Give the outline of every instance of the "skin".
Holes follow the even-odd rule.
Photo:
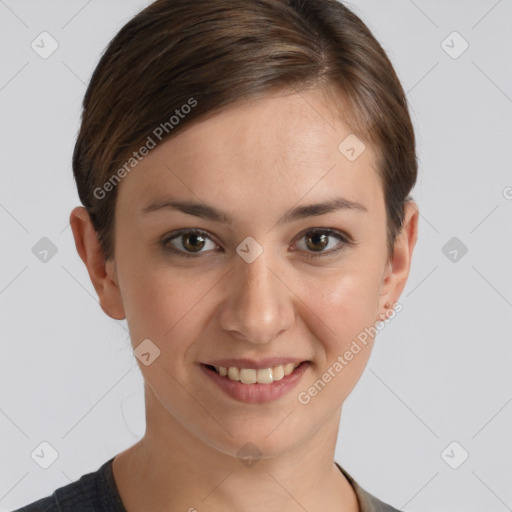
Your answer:
[[[349,347],[359,333],[376,322],[388,303],[396,303],[405,285],[417,236],[418,210],[415,202],[406,203],[404,224],[390,259],[386,250],[386,219],[383,189],[375,167],[375,154],[371,145],[352,163],[337,148],[351,132],[335,112],[323,89],[311,89],[305,92],[274,94],[231,107],[192,126],[153,149],[118,186],[115,225],[115,258],[105,262],[86,209],[77,206],[69,216],[78,253],[87,267],[104,312],[115,319],[127,319],[134,349],[147,337],[161,350],[160,356],[148,367],[138,362],[145,381],[146,433],[138,443],[116,456],[113,465],[115,479],[127,512],[144,510],[273,511],[358,511],[354,490],[333,462],[343,402],[359,380],[370,355],[373,339],[306,406],[298,402],[297,394],[308,389]],[[222,392],[197,368],[200,361],[230,357],[259,359],[272,356],[300,357],[312,363],[294,390],[279,399],[265,404],[242,404]],[[153,201],[167,198],[201,201],[223,210],[235,219],[232,226],[167,209],[145,214],[139,211]],[[280,225],[276,222],[293,206],[324,202],[338,196],[363,204],[367,211],[345,209]],[[206,231],[205,246],[191,238],[176,237],[171,245],[182,252],[199,251],[199,256],[188,258],[166,252],[160,239],[182,228],[197,228]],[[355,244],[346,245],[330,234],[327,247],[307,238],[312,228],[333,229],[350,236]],[[254,262],[248,264],[235,250],[248,235],[254,238],[264,251]],[[236,453],[250,441],[261,451],[261,458],[252,468],[241,463]],[[310,259],[306,256],[339,248],[339,252]]]

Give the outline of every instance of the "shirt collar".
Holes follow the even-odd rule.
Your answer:
[[[359,512],[400,512],[400,511],[381,501],[362,488],[336,461],[335,464],[345,476],[352,487],[357,497],[359,505]]]

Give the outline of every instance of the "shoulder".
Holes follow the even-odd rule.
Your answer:
[[[96,497],[96,492],[95,487],[90,477],[94,473],[83,476],[77,481],[61,487],[54,491],[52,495],[42,498],[23,507],[13,512],[69,512],[73,511],[88,512],[93,512],[99,510],[95,505]]]
[[[360,512],[403,512],[383,502],[362,488],[339,464],[335,462],[336,465],[345,476],[353,488],[357,496],[360,508]]]
[[[39,500],[24,506],[11,512],[62,512],[58,505],[53,495],[48,497],[40,499]]]
[[[356,483],[357,488],[356,492],[360,503],[361,508],[361,512],[404,512],[399,510],[390,505],[383,502],[363,489]]]
[[[113,486],[113,480],[111,470],[111,466],[112,458],[101,466],[97,471],[88,473],[84,475],[78,480],[55,490],[52,495],[40,499],[11,512],[123,512],[120,499],[117,493],[117,489]]]

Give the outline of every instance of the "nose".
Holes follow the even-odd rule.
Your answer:
[[[221,328],[234,337],[255,344],[266,344],[289,329],[294,320],[293,293],[286,283],[285,277],[281,275],[277,269],[277,265],[267,257],[267,252],[265,251],[251,263],[246,262],[242,257],[236,260],[225,285],[226,297],[221,306],[221,310],[219,315]]]

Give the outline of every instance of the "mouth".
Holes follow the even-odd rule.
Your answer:
[[[224,367],[226,366],[218,366],[202,363],[200,364],[209,370],[226,379],[248,385],[255,384],[270,384],[274,382],[278,382],[293,374],[299,368],[309,363],[309,361],[303,361],[299,363],[292,363],[282,364],[266,368],[242,368],[234,366]]]
[[[280,399],[292,391],[308,370],[312,363],[309,361],[291,362],[265,368],[241,368],[234,366],[219,366],[201,362],[199,366],[203,373],[214,386],[213,390],[218,389],[224,394],[239,402],[257,404],[272,402]],[[261,362],[260,364],[253,364],[253,366],[260,366],[269,364]],[[246,361],[245,365],[250,366]]]

